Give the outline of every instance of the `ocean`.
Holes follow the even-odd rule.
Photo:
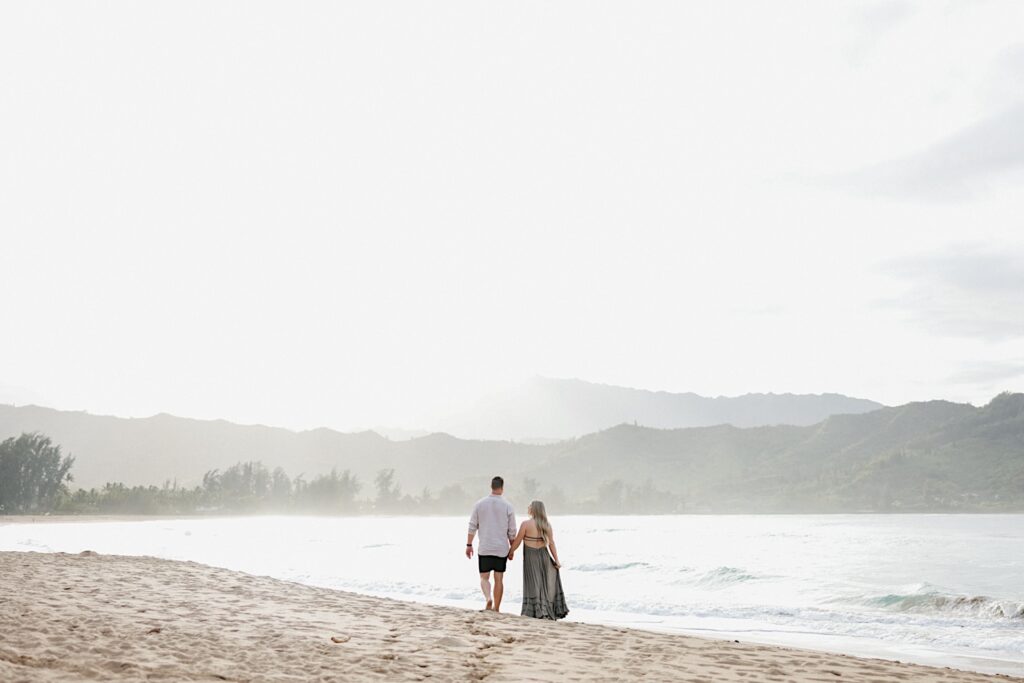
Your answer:
[[[793,646],[996,673],[1024,675],[1024,515],[907,515],[708,515],[552,517],[571,620]],[[138,555],[191,561],[297,582],[407,600],[475,608],[482,607],[475,562],[464,558],[466,517],[351,517],[258,516],[0,525],[0,550]],[[520,556],[509,567],[503,611],[518,614],[521,595]]]

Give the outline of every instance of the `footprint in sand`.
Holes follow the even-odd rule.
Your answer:
[[[469,648],[473,646],[470,643],[464,640],[451,636],[445,636],[437,640],[437,645],[450,648]]]

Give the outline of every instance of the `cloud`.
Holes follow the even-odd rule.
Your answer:
[[[902,296],[884,301],[884,306],[901,310],[934,333],[946,336],[982,338],[993,342],[1024,337],[1024,250],[1018,248],[999,250],[976,246],[962,246],[957,248],[918,257],[888,261],[881,267],[882,272],[909,285]]]
[[[913,4],[907,0],[894,0],[871,3],[861,6],[857,9],[855,17],[859,24],[867,31],[875,34],[893,29],[912,16],[915,10]]]
[[[42,395],[28,389],[19,386],[7,385],[0,382],[0,404],[23,405],[35,404],[36,405],[50,405]]]
[[[958,384],[977,384],[990,385],[1024,376],[1024,360],[1006,360],[1004,361],[993,361],[964,363],[959,370],[948,377],[948,381]]]
[[[974,196],[999,175],[1009,172],[1024,170],[1024,104],[1018,104],[961,130],[912,155],[868,167],[840,178],[840,183],[852,185],[869,194],[936,200],[962,200]]]
[[[887,37],[915,14],[916,10],[912,3],[906,0],[890,0],[856,5],[852,14],[850,23],[855,30],[851,41],[845,49],[846,58],[851,66],[860,67],[871,54]]]
[[[998,56],[995,61],[995,79],[1002,80],[1014,85],[1018,85],[1021,71],[1024,70],[1024,42],[1020,42],[1005,47],[1000,50]]]

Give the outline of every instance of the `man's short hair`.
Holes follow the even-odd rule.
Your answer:
[[[500,476],[496,476],[492,478],[491,485],[492,490],[503,489],[504,483],[504,479]]]

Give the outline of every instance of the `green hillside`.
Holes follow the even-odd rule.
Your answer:
[[[833,416],[815,425],[740,428],[726,425],[668,430],[622,425],[576,439],[543,446],[503,441],[469,441],[438,433],[407,441],[390,441],[372,432],[345,434],[326,429],[303,432],[160,415],[144,419],[121,419],[32,407],[0,406],[0,439],[26,432],[43,432],[75,457],[74,486],[97,487],[109,481],[158,485],[171,479],[189,487],[201,481],[204,473],[242,461],[257,461],[308,478],[332,470],[348,470],[368,484],[380,470],[394,468],[398,482],[407,494],[459,485],[470,494],[483,493],[490,475],[505,475],[510,498],[545,496],[575,510],[591,511],[803,512],[818,511],[949,511],[1024,510],[1024,394],[1002,394],[983,407],[939,401],[909,404],[856,415]]]

